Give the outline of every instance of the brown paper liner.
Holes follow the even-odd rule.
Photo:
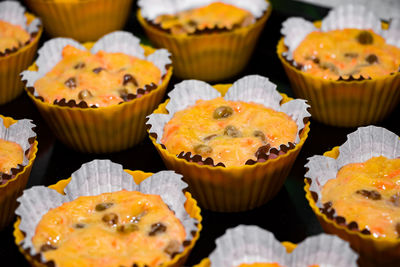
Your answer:
[[[297,96],[308,100],[311,106],[312,117],[319,121],[332,126],[352,127],[371,124],[375,122],[380,121],[390,114],[400,100],[400,72],[371,79],[367,79],[329,80],[314,76],[301,71],[288,62],[282,54],[287,51],[282,37],[277,46],[277,53],[282,64],[289,79],[294,92]],[[314,22],[315,26],[319,27],[321,22]],[[383,25],[383,29],[388,26]]]
[[[162,145],[157,143],[155,138],[150,135],[151,140],[155,146],[168,169],[173,170],[183,175],[185,180],[189,185],[189,189],[194,196],[199,202],[202,207],[215,211],[226,212],[235,212],[253,209],[264,204],[275,196],[282,187],[289,172],[308,135],[310,122],[308,122],[303,130],[300,134],[300,142],[286,153],[275,158],[271,159],[251,165],[225,167],[219,166],[201,165],[195,162],[190,162],[185,159],[179,158],[165,149]],[[167,102],[163,102],[153,113],[167,113],[166,106]],[[224,95],[231,85],[216,85],[215,88]],[[281,93],[283,98],[281,103],[286,103],[292,99]]]
[[[90,153],[106,153],[124,150],[133,146],[143,140],[146,134],[145,122],[146,118],[162,100],[169,81],[172,75],[172,67],[170,67],[162,80],[162,83],[154,89],[149,87],[149,93],[146,93],[142,96],[121,104],[97,108],[88,108],[72,102],[69,104],[64,102],[65,105],[46,103],[39,97],[35,97],[29,89],[25,87],[29,97],[33,100],[43,117],[58,139],[70,147],[81,152]],[[144,45],[145,55],[153,53],[154,49]],[[34,63],[28,70],[37,70],[37,66]],[[94,44],[88,44],[87,48]]]
[[[271,11],[271,4],[262,16],[254,23],[246,27],[243,27],[226,32],[214,33],[205,33],[193,35],[174,35],[166,32],[150,24],[147,20],[143,18],[139,9],[136,16],[152,43],[158,47],[165,47],[171,52],[173,56],[172,60],[176,75],[184,79],[192,78],[207,81],[215,81],[225,79],[233,76],[243,70],[251,56],[259,36]]]
[[[306,193],[306,198],[325,232],[336,235],[349,242],[352,248],[360,254],[359,262],[360,266],[397,266],[400,261],[400,239],[388,238],[376,238],[369,234],[365,231],[359,230],[354,222],[345,223],[341,218],[332,214],[328,217],[316,204],[316,198],[319,198],[315,192],[310,191],[310,187],[311,183],[310,179],[306,178],[304,189]],[[339,147],[335,147],[330,151],[325,152],[323,156],[334,158],[336,159],[339,155]]]
[[[0,56],[0,105],[9,102],[19,96],[23,91],[23,84],[20,79],[20,73],[28,67],[32,62],[36,53],[39,39],[40,39],[43,29],[42,25],[36,34],[33,35],[29,43],[18,49],[13,52]],[[24,13],[27,19],[27,23],[30,24],[35,18],[34,16],[28,13]]]
[[[184,251],[174,256],[170,261],[165,263],[160,266],[163,267],[175,267],[182,266],[185,262],[195,244],[199,237],[202,226],[201,222],[202,220],[201,211],[197,204],[196,200],[192,198],[191,194],[189,192],[185,192],[185,196],[187,200],[185,203],[185,209],[190,216],[190,217],[194,218],[199,222],[197,225],[197,230],[195,233],[191,233],[193,237],[189,244],[184,244]],[[14,232],[13,232],[15,243],[28,262],[33,266],[41,267],[50,266],[54,266],[54,262],[49,262],[43,263],[40,259],[39,254],[35,256],[30,255],[29,251],[23,249],[20,244],[25,237],[23,232],[19,228],[20,221],[21,221],[19,217],[14,224]],[[139,171],[124,170],[128,173],[133,176],[135,183],[139,184],[154,173],[147,173]],[[71,178],[61,180],[55,184],[49,186],[49,188],[54,189],[59,193],[64,195],[64,189],[68,184],[70,182]],[[140,267],[143,265],[138,265],[136,266]]]
[[[28,165],[22,168],[16,173],[14,177],[6,181],[4,184],[0,185],[0,230],[7,226],[14,218],[14,212],[17,206],[16,200],[22,193],[26,186],[27,182],[29,178],[33,163],[36,157],[38,141],[34,140],[30,140],[31,146],[28,152],[28,157],[29,161]],[[0,116],[3,120],[6,127],[8,127],[12,124],[18,122],[10,117],[3,117],[1,114]]]
[[[47,32],[52,36],[69,37],[82,42],[87,41],[94,41],[109,32],[122,29],[130,13],[131,9],[132,0],[81,0],[77,1],[59,0],[54,1],[42,0],[27,0],[26,3],[31,10],[40,16]]]

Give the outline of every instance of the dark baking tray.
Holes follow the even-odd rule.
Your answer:
[[[311,119],[310,134],[289,175],[284,186],[274,199],[261,207],[247,212],[235,213],[217,213],[202,209],[203,223],[203,228],[199,239],[186,262],[187,266],[195,265],[210,254],[215,247],[215,239],[223,234],[226,229],[242,224],[259,226],[274,233],[275,237],[281,241],[300,242],[309,236],[323,232],[316,218],[304,197],[303,182],[305,170],[304,165],[308,157],[317,154],[321,154],[335,146],[342,144],[346,139],[346,135],[356,128],[337,128],[324,125]],[[24,92],[20,97],[12,102],[0,107],[0,114],[18,119],[27,118],[32,119],[37,126],[36,130],[38,135],[39,149],[27,187],[35,185],[46,185],[55,184],[58,180],[67,178],[84,163],[96,159],[108,159],[121,164],[127,169],[149,172],[155,172],[166,169],[155,148],[147,137],[142,142],[131,149],[116,153],[96,155],[90,154],[83,154],[70,149],[57,140],[41,117],[36,108]],[[220,83],[230,83],[245,75],[258,74],[268,77],[278,85],[278,90],[294,97],[290,85],[279,60],[276,54],[276,46],[280,37],[281,23],[290,16],[300,16],[310,20],[322,19],[327,13],[327,9],[288,0],[272,0],[273,10],[267,22],[251,60],[245,70],[238,76]],[[29,266],[15,244],[13,236],[13,227],[11,223],[7,228],[0,232],[0,257],[2,261],[1,266]],[[398,119],[400,111],[397,107],[388,118],[377,124],[394,132],[400,134]],[[142,38],[144,43],[149,43],[135,17],[135,5],[125,29]],[[169,84],[168,91],[172,89],[174,84],[181,81],[174,76]],[[48,40],[50,36],[43,35],[41,42]]]

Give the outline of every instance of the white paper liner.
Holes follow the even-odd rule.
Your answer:
[[[117,31],[108,34],[104,36],[95,43],[90,51],[93,55],[102,49],[106,52],[121,52],[138,58],[147,60],[151,62],[160,69],[162,76],[167,72],[167,65],[172,63],[170,56],[171,54],[165,49],[158,49],[152,54],[146,57],[144,54],[144,50],[140,45],[140,40],[129,32]],[[55,66],[62,58],[62,50],[67,45],[73,46],[82,50],[86,50],[86,48],[78,42],[69,38],[54,38],[44,43],[44,44],[38,51],[39,55],[36,64],[38,67],[38,71],[23,71],[21,74],[23,81],[27,81],[26,87],[34,87],[34,83],[48,72],[55,67]],[[38,96],[36,90],[33,95]],[[160,79],[159,84],[163,81]]]
[[[309,190],[318,193],[317,207],[323,208],[323,204],[321,201],[322,196],[321,194],[322,188],[328,180],[335,179],[340,168],[351,163],[362,163],[373,157],[383,156],[392,159],[400,157],[400,144],[399,137],[385,128],[374,126],[369,126],[365,127],[361,127],[347,136],[347,140],[339,149],[340,153],[337,159],[323,156],[315,156],[308,158],[308,162],[305,166],[308,170],[304,177],[310,178],[312,182]]]
[[[216,2],[220,2],[236,6],[236,7],[244,9],[252,13],[255,18],[258,18],[262,16],[264,12],[268,7],[269,3],[264,0],[178,0],[139,0],[138,5],[141,9],[141,13],[143,17],[149,20],[153,20],[160,15],[169,14],[175,14],[183,11],[201,7],[206,6],[212,3]]]
[[[146,179],[137,185],[131,175],[123,171],[122,165],[114,163],[109,160],[94,160],[83,165],[71,175],[72,179],[64,190],[65,195],[60,194],[54,190],[44,186],[35,186],[24,191],[22,196],[16,200],[20,203],[15,213],[21,218],[19,229],[24,232],[26,236],[22,242],[23,249],[30,249],[30,253],[33,257],[37,252],[33,246],[32,241],[36,227],[43,215],[47,213],[50,209],[55,208],[80,196],[87,196],[98,195],[103,193],[119,191],[124,189],[130,191],[139,191],[146,194],[153,194],[160,195],[163,201],[175,212],[175,216],[180,220],[186,231],[186,239],[191,241],[192,237],[191,232],[197,230],[196,224],[197,220],[189,216],[184,207],[186,199],[182,190],[187,187],[186,183],[181,180],[182,176],[172,171],[162,171],[155,174]],[[179,251],[183,252],[183,245]],[[42,261],[46,261],[42,255]]]
[[[234,101],[255,102],[275,110],[283,112],[290,116],[296,122],[298,130],[294,144],[297,144],[300,140],[300,132],[304,127],[304,119],[312,115],[306,110],[310,107],[305,100],[299,99],[292,100],[280,106],[282,97],[276,89],[276,85],[269,81],[268,78],[257,75],[249,75],[237,80],[228,90],[224,98],[225,100]],[[198,99],[209,100],[222,96],[219,92],[207,83],[195,80],[186,80],[176,85],[172,91],[168,94],[170,100],[166,107],[168,114],[154,113],[148,116],[147,124],[151,126],[149,132],[157,134],[157,143],[161,144],[161,139],[163,135],[165,124],[170,121],[176,112],[184,109],[195,104]],[[283,145],[289,146],[289,143]]]
[[[284,37],[284,43],[288,48],[288,52],[287,56],[290,61],[293,57],[293,53],[298,46],[308,34],[314,31],[320,31],[324,32],[348,28],[365,29],[372,29],[375,33],[380,35],[385,38],[387,43],[394,45],[400,48],[400,24],[397,20],[393,20],[390,24],[391,30],[383,30],[381,26],[381,22],[377,16],[368,8],[362,5],[348,4],[350,5],[345,5],[332,9],[326,17],[322,21],[320,29],[316,28],[312,23],[298,17],[289,18],[283,22],[281,32]]]
[[[225,234],[216,240],[216,248],[209,256],[212,267],[227,267],[238,266],[244,263],[250,264],[255,263],[277,263],[282,266],[299,267],[303,267],[317,264],[322,267],[346,266],[349,267],[356,266],[357,254],[351,250],[348,243],[335,236],[324,234],[307,238],[307,239],[299,244],[291,254],[287,253],[283,245],[275,238],[273,234],[257,226],[250,226],[241,225],[227,230]]]
[[[8,22],[12,24],[21,26],[24,29],[30,34],[34,33],[39,31],[39,27],[41,26],[41,22],[39,18],[35,18],[28,26],[27,24],[27,20],[25,16],[25,9],[19,2],[13,1],[3,1],[5,2],[0,2],[0,20]]]
[[[25,119],[19,120],[15,123],[11,125],[7,128],[4,125],[3,119],[0,116],[0,139],[17,143],[23,148],[24,154],[23,161],[21,165],[25,166],[29,163],[29,159],[25,153],[31,146],[29,139],[36,137],[36,133],[32,129],[37,126],[33,124],[31,120]]]

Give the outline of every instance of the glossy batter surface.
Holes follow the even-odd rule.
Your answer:
[[[359,230],[368,229],[374,237],[383,237],[400,238],[400,159],[389,159],[381,156],[379,157],[374,157],[363,163],[359,163],[349,164],[341,168],[338,173],[336,179],[332,179],[327,182],[322,189],[322,203],[330,202],[335,210],[337,215],[344,217],[347,223],[354,221],[358,224]]]
[[[276,111],[259,104],[236,101],[227,101],[221,97],[208,101],[198,100],[195,105],[182,111],[176,112],[171,120],[165,125],[163,136],[161,141],[170,152],[177,155],[183,151],[201,155],[204,158],[211,157],[215,164],[222,162],[226,166],[239,166],[244,165],[248,159],[257,160],[256,153],[259,147],[269,144],[273,147],[278,147],[282,144],[286,144],[295,140],[297,132],[297,124],[285,113]]]
[[[162,29],[168,30],[173,34],[190,34],[207,29],[225,29],[230,30],[237,27],[245,27],[255,22],[254,16],[248,11],[235,6],[219,2],[215,2],[205,6],[181,12],[174,15],[159,15],[154,21],[154,23],[160,25]]]
[[[1,139],[0,140],[0,174],[4,173],[10,175],[11,173],[11,168],[15,168],[19,165],[17,164],[22,164],[23,160],[24,152],[21,146],[17,143]],[[0,176],[0,183],[1,181],[1,174]]]
[[[0,52],[3,53],[8,49],[20,48],[21,47],[30,40],[30,34],[21,27],[18,25],[14,25],[5,21],[0,20]]]
[[[32,241],[36,250],[42,252],[46,260],[54,260],[57,267],[68,266],[131,266],[135,263],[142,263],[151,266],[157,266],[162,263],[170,260],[173,255],[179,251],[186,235],[185,230],[179,220],[158,195],[146,195],[139,192],[123,190],[111,193],[106,193],[96,196],[83,196],[49,211],[39,223]]]
[[[374,78],[380,76],[387,75],[399,71],[400,63],[400,49],[394,46],[386,44],[385,39],[371,30],[347,29],[335,30],[327,32],[312,32],[304,39],[296,49],[293,54],[294,61],[302,66],[302,71],[327,79],[337,79],[341,76],[347,78],[351,75],[358,78],[361,74],[365,78],[369,77]]]
[[[34,85],[36,91],[46,102],[53,103],[55,100],[60,101],[61,99],[74,100],[78,103],[84,100],[89,106],[94,105],[100,107],[114,105],[129,100],[128,95],[137,93],[137,89],[141,88],[152,83],[159,84],[161,77],[161,71],[151,62],[137,58],[121,53],[108,53],[101,51],[93,55],[88,51],[81,50],[68,45],[63,49],[62,56],[62,60],[49,72],[43,77],[37,80]]]

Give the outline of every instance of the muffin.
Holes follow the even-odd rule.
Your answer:
[[[320,22],[311,23],[301,18],[290,18],[284,22],[281,32],[284,36],[278,44],[277,53],[288,76],[295,94],[310,101],[313,115],[316,119],[328,125],[350,127],[370,124],[381,120],[391,112],[400,100],[396,90],[400,79],[399,69],[400,65],[400,39],[397,33],[400,25],[400,20],[391,20],[390,24],[381,24],[380,20],[367,7],[352,5],[346,5],[334,9]]]
[[[239,211],[251,209],[263,204],[273,197],[279,190],[307,136],[310,124],[303,122],[308,119],[307,105],[304,100],[293,100],[276,92],[276,86],[266,78],[255,75],[243,77],[232,85],[218,85],[214,88],[203,82],[194,80],[184,81],[176,86],[169,94],[170,100],[160,105],[156,111],[148,117],[148,128],[152,140],[167,167],[183,174],[190,187],[191,191],[203,206],[209,209],[219,211]]]
[[[145,118],[161,101],[172,73],[170,66],[169,52],[164,49],[156,50],[149,47],[139,45],[139,39],[127,32],[115,32],[102,37],[97,43],[84,46],[71,39],[59,38],[53,39],[45,43],[39,51],[39,56],[36,62],[29,70],[22,73],[22,80],[26,82],[26,90],[57,137],[67,145],[78,151],[100,153],[119,151],[135,145],[145,137]]]
[[[114,1],[102,0],[87,0],[81,1],[59,0],[29,0],[25,2],[31,10],[42,18],[45,29],[51,36],[58,37],[67,37],[72,38],[81,42],[95,41],[104,35],[117,30],[121,30],[124,26],[130,13],[132,4],[132,0],[118,0]]]
[[[141,172],[124,171],[120,165],[107,160],[95,160],[84,165],[72,174],[72,178],[60,182],[50,188],[39,186],[26,190],[19,200],[20,205],[16,212],[20,217],[15,226],[16,241],[21,250],[34,266],[53,262],[54,266],[70,266],[77,264],[84,266],[135,266],[181,266],[199,236],[201,218],[199,209],[190,194],[182,191],[186,185],[176,173],[163,171],[153,175]],[[31,204],[35,199],[35,209]]]
[[[14,99],[22,93],[23,89],[23,85],[20,80],[19,73],[26,68],[32,63],[42,31],[41,23],[39,19],[28,13],[25,13],[25,8],[21,6],[18,2],[10,1],[5,1],[0,3],[0,104],[4,104]]]
[[[360,253],[363,264],[375,264],[395,267],[399,260],[400,243],[399,238],[398,194],[399,189],[396,183],[400,168],[399,161],[400,152],[398,136],[384,128],[373,126],[360,128],[356,131],[348,135],[347,141],[341,146],[337,147],[321,156],[312,156],[306,165],[308,169],[305,189],[307,199],[325,231],[337,235],[350,243],[353,249]]]
[[[209,258],[204,259],[195,267],[211,267],[209,266],[228,267],[234,266],[241,267],[261,267],[300,266],[304,267],[309,266],[356,266],[357,254],[352,251],[347,243],[334,236],[323,234],[316,236],[306,238],[304,241],[297,245],[287,242],[280,243],[273,234],[256,226],[249,226],[241,225],[227,230],[225,234],[216,240],[216,249],[211,253]],[[290,248],[295,247],[293,251]]]
[[[186,1],[164,1],[158,0],[150,1],[140,0],[138,4],[140,8],[137,13],[138,19],[150,40],[158,47],[164,47],[171,51],[176,75],[182,78],[191,78],[209,81],[215,81],[229,78],[239,73],[247,64],[253,51],[258,38],[271,11],[271,7],[268,1],[262,0],[240,1],[227,0],[221,1],[214,0]]]
[[[33,163],[35,159],[37,151],[36,133],[32,129],[36,126],[29,120],[25,119],[17,121],[9,117],[4,117],[0,115],[0,200],[0,229],[1,229],[8,225],[14,217],[14,212],[17,206],[16,200],[21,194],[27,183]]]

